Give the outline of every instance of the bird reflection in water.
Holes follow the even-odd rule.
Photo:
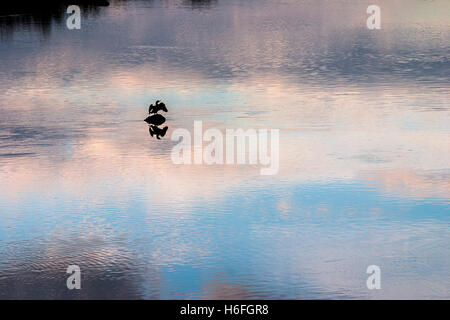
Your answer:
[[[162,128],[160,126],[165,123],[166,119],[164,116],[158,113],[160,111],[168,112],[168,111],[164,103],[159,100],[149,106],[149,115],[144,121],[149,124],[149,133],[151,137],[155,136],[158,140],[160,137],[164,137],[168,129],[168,125]]]

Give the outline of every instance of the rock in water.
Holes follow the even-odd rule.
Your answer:
[[[150,124],[158,126],[164,123],[165,123],[165,117],[159,114],[153,114],[155,115],[148,116],[144,121]]]

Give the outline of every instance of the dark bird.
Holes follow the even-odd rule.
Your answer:
[[[157,139],[160,139],[160,137],[164,137],[168,129],[168,126],[166,126],[162,129],[159,128],[159,127],[152,125],[150,125],[149,128],[149,132],[152,137],[153,137],[155,134]]]
[[[149,114],[156,113],[161,110],[165,112],[169,112],[168,111],[165,104],[159,100],[158,99],[155,103],[155,105],[151,104],[149,107]]]
[[[144,121],[151,125],[159,126],[160,125],[164,123],[165,123],[166,118],[163,116],[159,114],[154,114],[149,116],[148,116]]]

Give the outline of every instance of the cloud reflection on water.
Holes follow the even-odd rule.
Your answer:
[[[367,4],[340,6],[326,2],[303,3],[275,2],[247,5],[241,2],[217,3],[199,9],[156,2],[114,5],[94,19],[87,17],[85,32],[71,33],[58,25],[43,44],[24,30],[1,42],[0,161],[0,292],[2,297],[71,297],[60,291],[51,291],[65,277],[65,264],[82,259],[88,283],[82,297],[116,298],[257,297],[270,298],[365,297],[369,298],[448,297],[448,255],[442,254],[448,245],[449,162],[448,23],[442,9],[449,8],[445,1],[384,4],[382,33],[368,33],[357,12]],[[231,166],[174,166],[170,161],[171,140],[161,143],[149,139],[144,119],[148,103],[161,97],[170,106],[168,138],[174,128],[192,128],[193,120],[202,120],[206,127],[280,128],[280,174],[272,177],[260,177],[258,168]],[[378,262],[387,273],[382,292],[369,292],[364,288],[366,266]]]

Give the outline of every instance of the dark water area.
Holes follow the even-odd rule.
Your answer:
[[[450,285],[450,181],[450,1],[380,0],[382,22],[380,30],[367,30],[367,1],[212,0],[208,1],[111,1],[107,7],[81,3],[81,30],[68,30],[66,4],[11,13],[2,6],[0,18],[0,299],[324,299],[449,299]],[[280,129],[279,171],[276,175],[262,176],[256,165],[178,165],[171,162],[172,134],[178,127],[193,131],[194,121],[202,121],[204,128]],[[161,140],[149,135],[148,106],[158,98],[168,105],[160,128],[169,127]],[[379,265],[382,272],[382,290],[367,290],[368,265]],[[81,266],[81,290],[66,289],[67,268],[71,264]]]
[[[65,0],[43,0],[39,1],[27,0],[19,0],[17,1],[6,1],[0,8],[0,35],[2,40],[11,36],[15,30],[21,29],[25,26],[33,26],[33,29],[40,30],[44,36],[47,36],[51,29],[52,24],[61,24],[66,21],[67,16],[66,11],[69,5],[78,5],[85,16],[89,15],[94,16],[98,14],[101,7],[108,7],[110,2],[102,0],[79,0],[75,1]]]

